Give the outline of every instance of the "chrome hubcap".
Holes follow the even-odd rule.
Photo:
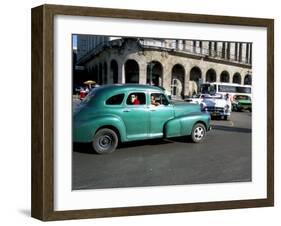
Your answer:
[[[194,131],[194,136],[196,140],[201,140],[204,136],[204,129],[201,127],[197,127]]]
[[[104,149],[108,149],[112,144],[112,137],[108,135],[104,135],[99,138],[99,143],[100,147],[102,147]]]

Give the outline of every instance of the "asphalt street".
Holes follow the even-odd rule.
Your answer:
[[[251,181],[251,113],[247,112],[232,112],[231,119],[227,121],[221,120],[212,120],[212,125],[213,129],[208,133],[206,139],[200,144],[194,144],[186,138],[178,138],[166,140],[161,139],[133,142],[121,144],[115,152],[108,155],[99,155],[92,153],[91,149],[89,145],[74,145],[72,168],[72,187],[74,190],[79,189],[91,189],[110,188],[133,187],[173,185],[236,182]]]

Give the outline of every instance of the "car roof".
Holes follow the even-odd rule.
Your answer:
[[[145,85],[139,84],[111,84],[109,85],[105,85],[98,87],[96,91],[104,93],[109,92],[127,91],[142,91],[147,90],[164,92],[162,91],[164,90],[156,86]]]
[[[87,102],[89,103],[87,104],[99,104],[103,105],[105,99],[110,97],[111,96],[116,95],[122,93],[134,91],[132,92],[143,92],[147,91],[158,92],[163,93],[164,91],[160,88],[155,86],[136,84],[112,84],[110,85],[103,85],[95,88],[91,90],[88,96],[91,100]],[[95,97],[97,98],[92,98]]]

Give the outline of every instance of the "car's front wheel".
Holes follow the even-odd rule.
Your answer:
[[[106,154],[114,152],[118,144],[118,137],[115,131],[112,130],[107,128],[103,128],[103,129],[98,130],[95,135],[92,144],[93,148],[97,154]]]
[[[201,123],[196,123],[198,124],[195,124],[192,130],[191,138],[194,143],[198,143],[202,142],[206,135],[206,130],[205,126]]]

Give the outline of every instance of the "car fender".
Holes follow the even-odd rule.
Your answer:
[[[92,118],[88,118],[86,123],[80,122],[78,128],[76,128],[76,134],[74,134],[74,141],[85,142],[91,142],[95,134],[100,128],[104,128],[104,127],[108,128],[112,128],[116,130],[117,130],[118,134],[122,143],[126,138],[126,128],[124,123],[122,119],[116,115],[104,114],[105,115],[93,116]]]
[[[118,115],[104,114],[106,115],[102,115],[96,118],[95,119],[96,127],[95,127],[96,129],[94,133],[96,133],[97,130],[103,127],[113,127],[118,130],[119,135],[122,142],[126,140],[126,128],[124,123],[120,116],[116,116]]]
[[[209,129],[209,121],[210,116],[207,114],[200,112],[196,112],[181,116],[171,119],[165,123],[164,130],[165,137],[174,137],[179,136],[190,135],[192,131],[193,126],[198,122],[199,122],[203,123],[206,127],[206,129]]]

